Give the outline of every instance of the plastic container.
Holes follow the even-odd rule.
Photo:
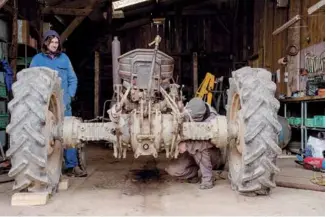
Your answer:
[[[0,97],[3,98],[7,98],[7,94],[6,85],[4,83],[0,83]]]
[[[314,118],[308,118],[306,119],[305,120],[305,126],[308,127],[315,127],[314,120]]]
[[[291,125],[294,125],[294,117],[289,117],[288,119],[288,123]]]
[[[325,116],[314,116],[314,123],[315,127],[324,128],[325,128]]]
[[[8,114],[1,114],[0,117],[0,129],[5,129],[8,124],[9,116]]]
[[[294,118],[293,126],[294,125],[301,125],[302,119],[300,118]]]

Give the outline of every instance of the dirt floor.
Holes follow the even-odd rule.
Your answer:
[[[156,162],[147,158],[135,160],[131,157],[120,162],[114,159],[111,151],[102,147],[95,147],[91,146],[87,148],[88,170],[89,176],[85,178],[76,178],[70,179],[70,186],[68,190],[57,193],[46,206],[30,207],[11,207],[10,204],[12,183],[0,184],[0,208],[3,215],[197,215],[293,215],[301,215],[310,216],[314,215],[325,216],[325,194],[321,192],[283,188],[279,187],[272,191],[271,196],[259,197],[248,197],[242,196],[231,190],[228,180],[218,179],[214,188],[209,190],[200,190],[197,184],[182,183],[171,178],[163,172],[166,162]],[[145,168],[149,172],[138,172]],[[152,170],[156,163],[158,170]]]

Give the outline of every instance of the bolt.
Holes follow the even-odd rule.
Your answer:
[[[144,144],[143,147],[144,150],[148,150],[149,149],[149,145],[148,144]]]

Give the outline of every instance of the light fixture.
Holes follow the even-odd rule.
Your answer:
[[[151,0],[119,0],[117,1],[112,2],[112,6],[114,10],[115,10],[127,7],[133,5],[149,1]]]

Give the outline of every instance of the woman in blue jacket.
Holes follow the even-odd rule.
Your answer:
[[[61,79],[61,86],[64,92],[63,99],[65,109],[63,114],[66,116],[72,116],[71,104],[71,100],[75,95],[77,89],[77,85],[78,81],[69,58],[66,54],[61,51],[60,37],[57,32],[53,30],[49,30],[44,34],[43,39],[42,52],[34,56],[31,62],[30,67],[47,67],[57,71]],[[65,162],[65,166],[67,170],[67,175],[73,175],[77,177],[82,177],[87,176],[86,171],[81,170],[78,165],[77,151],[76,148],[69,148],[64,151]]]

